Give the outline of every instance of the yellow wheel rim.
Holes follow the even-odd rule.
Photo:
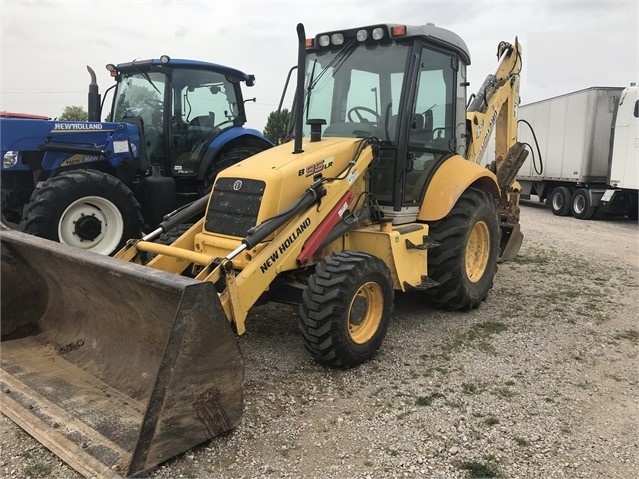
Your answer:
[[[475,224],[470,233],[466,250],[465,261],[467,276],[471,282],[476,282],[481,279],[486,269],[488,263],[490,248],[490,238],[488,225],[482,221]]]
[[[374,282],[368,282],[361,286],[353,298],[350,305],[348,313],[348,332],[351,339],[354,343],[363,344],[370,340],[375,334],[378,329],[381,322],[384,302],[382,290],[378,284]]]

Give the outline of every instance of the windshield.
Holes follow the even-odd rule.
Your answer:
[[[119,121],[125,118],[132,118],[137,117],[141,118],[145,125],[152,125],[159,126],[162,121],[162,113],[164,96],[165,80],[165,75],[157,72],[139,73],[124,76],[117,86],[114,121]]]
[[[327,123],[323,130],[324,136],[358,137],[373,136],[392,141],[396,139],[397,131],[397,116],[405,73],[407,58],[410,49],[410,45],[392,44],[370,48],[362,44],[351,44],[337,51],[325,51],[308,54],[306,70],[307,97],[305,101],[304,134],[310,136],[310,126],[306,125],[307,119],[323,119]]]

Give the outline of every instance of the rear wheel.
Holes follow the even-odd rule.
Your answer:
[[[486,298],[497,270],[497,262],[499,251],[499,226],[494,198],[486,192],[470,187],[459,199],[451,211],[444,219],[430,224],[429,236],[440,244],[428,253],[428,276],[440,284],[436,287],[429,289],[425,292],[427,300],[435,307],[448,310],[468,310],[478,307]]]
[[[554,189],[548,197],[546,201],[553,214],[560,216],[566,216],[570,214],[571,210],[571,202],[572,194],[569,188],[564,186],[559,186]]]
[[[265,144],[254,141],[245,145],[237,146],[221,153],[214,163],[210,167],[205,177],[203,186],[204,186],[202,194],[208,194],[218,174],[225,169],[266,149]]]
[[[595,215],[597,208],[592,204],[590,196],[587,190],[583,188],[576,190],[572,198],[571,205],[571,214],[576,218],[585,220],[589,220]]]
[[[317,265],[315,273],[310,276],[308,285],[303,294],[303,300],[300,310],[299,328],[305,342],[305,347],[316,360],[332,367],[347,368],[357,366],[374,355],[381,345],[386,334],[391,315],[394,293],[390,273],[387,266],[379,259],[368,254],[355,251],[342,251],[327,258]]]
[[[140,237],[142,221],[140,207],[131,190],[118,179],[108,174],[93,170],[72,170],[50,178],[45,181],[34,190],[29,203],[25,208],[22,229],[27,233],[101,254],[109,255],[118,251],[128,239]]]

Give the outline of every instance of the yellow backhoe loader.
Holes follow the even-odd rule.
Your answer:
[[[176,214],[143,240],[132,240],[112,259],[12,231],[2,232],[2,411],[86,477],[139,476],[167,459],[236,426],[242,414],[243,359],[234,336],[245,332],[247,313],[255,304],[272,301],[300,304],[299,326],[303,343],[313,357],[330,367],[349,368],[368,360],[380,348],[390,320],[395,291],[418,291],[431,305],[451,310],[475,309],[488,295],[499,260],[516,256],[522,239],[518,221],[518,186],[513,179],[527,153],[516,140],[521,47],[517,41],[498,45],[498,67],[466,105],[468,50],[461,37],[433,25],[417,26],[381,24],[320,34],[306,40],[302,24],[298,26],[299,53],[292,140],[233,165],[219,174],[209,197]],[[199,209],[206,214],[171,245],[155,243],[154,238]],[[496,154],[486,166],[480,164],[491,131],[496,131]]]

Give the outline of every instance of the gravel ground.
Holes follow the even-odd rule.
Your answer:
[[[318,366],[306,354],[296,330],[297,309],[277,304],[255,308],[247,323],[247,333],[239,339],[246,361],[244,418],[235,430],[162,465],[151,474],[155,478],[298,478],[463,477],[628,478],[639,475],[638,327],[639,307],[639,239],[637,222],[623,219],[580,220],[556,217],[538,204],[523,205],[521,219],[525,240],[517,259],[499,267],[493,291],[480,309],[467,313],[442,312],[425,307],[418,296],[397,295],[391,327],[381,351],[373,360],[351,371],[335,371]],[[4,416],[0,418],[0,476],[5,477],[79,477]]]

